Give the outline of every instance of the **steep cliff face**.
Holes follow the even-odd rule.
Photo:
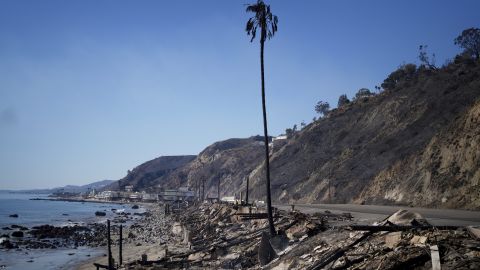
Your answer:
[[[398,162],[378,174],[369,186],[368,185],[357,199],[373,203],[381,203],[385,201],[392,201],[398,203],[407,203],[422,206],[435,206],[453,208],[460,206],[472,209],[480,209],[480,100],[475,105],[467,111],[467,113],[459,117],[443,131],[433,137],[425,148],[420,152]]]
[[[480,74],[478,65],[459,63],[437,71],[421,70],[415,76],[399,82],[395,88],[373,97],[364,98],[333,112],[329,116],[309,125],[288,142],[282,149],[271,157],[272,188],[273,198],[280,202],[329,202],[344,203],[355,202],[396,203],[434,206],[478,208],[478,158],[479,144],[478,129],[474,129],[476,107],[475,102],[480,96]],[[259,165],[252,176],[252,195],[262,199],[265,193],[263,165]],[[460,195],[453,194],[463,191],[468,192]]]

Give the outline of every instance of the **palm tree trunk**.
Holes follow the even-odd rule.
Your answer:
[[[271,200],[270,181],[270,177],[269,154],[269,142],[267,124],[266,104],[265,99],[265,92],[264,69],[264,40],[261,40],[261,72],[262,94],[262,105],[263,113],[264,133],[266,165],[266,180],[267,202],[267,207],[268,219],[269,223],[270,235],[273,237],[276,233],[274,226],[273,220]]]

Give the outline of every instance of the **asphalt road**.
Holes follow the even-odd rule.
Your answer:
[[[350,212],[353,216],[355,221],[359,224],[371,224],[376,221],[381,221],[400,209],[404,209],[419,213],[433,225],[441,226],[442,225],[465,226],[471,225],[480,226],[480,211],[445,209],[415,208],[403,206],[390,206],[368,205],[342,204],[295,204],[295,209],[305,213],[323,212],[326,210],[336,213]],[[273,205],[276,207],[283,210],[291,210],[291,205]]]

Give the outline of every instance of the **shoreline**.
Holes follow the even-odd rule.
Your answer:
[[[134,202],[114,201],[107,201],[88,199],[65,198],[55,197],[50,197],[48,198],[32,198],[28,200],[30,200],[37,201],[35,200],[42,201],[53,201],[72,202],[83,202],[94,203],[113,204],[142,204],[146,202]]]
[[[160,258],[165,256],[165,247],[167,243],[163,243],[158,236],[145,235],[142,239],[138,239],[141,231],[157,230],[159,226],[157,223],[162,221],[166,224],[171,224],[160,213],[160,207],[151,203],[138,203],[142,205],[149,214],[138,220],[133,224],[123,230],[123,251],[122,255],[123,259],[123,265],[141,259],[142,254],[146,254],[149,259],[154,258]],[[107,247],[104,245],[102,254],[98,256],[92,257],[87,260],[83,260],[73,265],[73,269],[82,270],[94,269],[93,263],[97,263],[105,265],[108,264]],[[118,259],[118,237],[116,234],[112,234],[112,255],[116,264]],[[132,238],[128,236],[132,234],[136,236]],[[153,243],[148,243],[150,241]]]
[[[114,201],[100,200],[94,199],[66,198],[54,197],[51,197],[47,198],[32,198],[28,200],[35,201],[50,201],[67,202],[71,202],[90,203],[103,204],[124,205],[128,205],[132,206],[134,205],[143,206],[144,208],[148,208],[145,206],[154,206],[159,205],[159,202],[141,202],[119,201]]]
[[[55,201],[76,203],[74,209],[89,209],[83,212],[91,213],[88,218],[68,210],[73,206],[67,204],[49,205],[50,209],[59,209],[53,211],[54,215],[46,217],[43,221],[30,223],[28,214],[23,214],[19,209],[20,219],[9,218],[2,229],[0,252],[0,266],[10,269],[73,269],[88,264],[88,269],[94,268],[90,262],[101,260],[107,252],[106,247],[106,218],[112,221],[112,233],[118,232],[118,227],[122,224],[128,234],[131,225],[141,227],[150,210],[156,204],[141,202],[101,201],[66,198],[39,198],[31,197],[23,199],[26,203],[31,200],[30,204],[41,205],[33,201]],[[107,212],[107,218],[95,216],[93,211],[97,210]],[[128,244],[128,235],[124,234],[125,247],[134,251],[134,246]],[[22,232],[22,236],[15,238],[12,234],[17,231]],[[89,205],[83,205],[77,203],[93,203]],[[132,208],[136,203],[140,208]],[[113,208],[122,209],[118,212]],[[123,205],[117,208],[113,205]],[[4,211],[7,215],[10,210]],[[63,219],[68,220],[63,223]]]

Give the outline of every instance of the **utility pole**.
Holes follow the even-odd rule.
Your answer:
[[[108,268],[109,270],[113,270],[113,264],[111,248],[111,243],[110,226],[110,220],[107,220],[107,240],[108,258]]]
[[[120,225],[119,232],[119,265],[122,265],[123,262],[122,245],[123,238],[122,225]]]
[[[249,203],[249,176],[247,176],[246,179],[246,193],[245,200],[247,206]]]

